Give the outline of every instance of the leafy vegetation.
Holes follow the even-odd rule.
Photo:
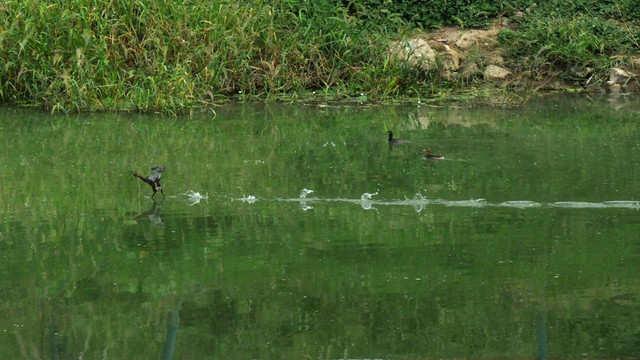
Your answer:
[[[384,32],[349,16],[343,9],[311,1],[247,1],[241,6],[229,1],[191,2],[178,3],[167,0],[137,0],[125,2],[76,0],[47,2],[31,1],[7,1],[0,15],[0,58],[4,63],[0,81],[0,94],[5,102],[37,104],[53,110],[117,109],[147,111],[161,110],[178,111],[215,102],[221,97],[237,94],[268,96],[279,93],[293,93],[336,88],[346,94],[366,88],[381,89],[375,84],[385,78],[391,84],[399,71],[385,67]],[[398,86],[389,86],[380,91],[374,91],[374,95],[393,95],[399,92]]]
[[[510,66],[531,71],[535,77],[543,77],[556,72],[563,79],[585,83],[592,79],[603,81],[607,76],[610,68],[625,63],[629,58],[615,55],[635,54],[640,51],[639,38],[640,32],[628,15],[638,11],[638,7],[630,2],[608,1],[600,2],[572,1],[560,3],[553,1],[544,6],[530,8],[526,14],[520,18],[516,26],[516,31],[505,29],[499,34],[498,39],[504,47],[510,60]]]
[[[640,18],[640,4],[634,0],[607,0],[603,1],[583,0],[548,0],[544,1],[526,0],[465,0],[431,1],[426,7],[424,1],[414,0],[405,1],[371,0],[364,0],[354,1],[342,0],[341,4],[360,16],[367,19],[371,22],[383,23],[387,27],[397,24],[406,23],[423,28],[435,28],[454,25],[473,28],[489,26],[492,21],[501,16],[509,16],[515,12],[530,9],[538,9],[540,15],[554,14],[561,17],[570,18],[577,14],[585,14],[608,18],[621,18],[630,21],[634,21]]]
[[[350,1],[343,0],[342,4],[353,11],[358,10],[360,16],[372,22],[381,22],[392,27],[398,24],[407,23],[424,28],[435,28],[450,25],[455,25],[467,27],[479,27],[488,25],[492,19],[515,7],[529,5],[534,1],[501,1],[479,0],[474,1],[464,0],[442,1],[430,1],[426,7],[424,1],[417,0],[401,1],[374,0]]]
[[[497,17],[524,13],[515,32],[506,31],[500,36],[512,63],[542,75],[549,68],[563,72],[566,79],[585,79],[593,71],[600,73],[613,63],[613,51],[638,52],[639,33],[635,25],[640,17],[640,5],[634,0],[611,0],[596,2],[588,0],[552,0],[537,4],[532,0],[473,1],[463,0],[430,2],[429,7],[418,1],[395,2],[379,0],[320,2],[306,0],[247,0],[241,3],[225,0],[198,2],[177,2],[169,0],[137,0],[122,2],[107,0],[54,0],[50,2],[9,0],[0,5],[0,100],[5,103],[40,106],[53,111],[111,110],[180,112],[221,102],[233,97],[272,99],[296,99],[314,96],[332,100],[347,98],[373,100],[413,97],[423,98],[460,89],[468,85],[451,82],[435,71],[425,72],[401,61],[393,61],[388,52],[389,42],[416,28],[430,29],[443,26],[486,27]]]

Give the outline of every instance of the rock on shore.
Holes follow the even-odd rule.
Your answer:
[[[508,24],[508,20],[496,21],[492,28],[488,30],[445,28],[434,32],[415,34],[410,38],[394,42],[388,49],[395,59],[402,61],[406,61],[423,71],[437,71],[442,78],[449,80],[484,80],[491,83],[502,83],[506,81],[518,81],[536,83],[533,87],[551,89],[573,88],[577,85],[586,88],[594,83],[592,77],[582,83],[568,84],[559,78],[555,78],[551,75],[541,78],[533,79],[527,74],[518,73],[506,66],[497,39],[498,33]],[[633,91],[639,91],[638,77],[627,69],[612,67],[609,78],[602,89],[612,92]],[[630,68],[640,68],[640,58],[636,58]]]

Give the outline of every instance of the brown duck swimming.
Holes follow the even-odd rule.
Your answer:
[[[159,165],[151,168],[151,173],[148,177],[144,177],[137,173],[131,175],[140,179],[150,185],[153,191],[152,198],[158,190],[165,196],[163,192],[162,187],[160,183],[160,179],[162,174],[165,170],[165,166]]]
[[[439,155],[431,154],[431,150],[430,147],[428,147],[424,149],[424,150],[426,154],[426,158],[430,160],[443,160],[445,159],[444,156]]]

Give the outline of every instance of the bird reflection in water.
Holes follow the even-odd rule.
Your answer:
[[[152,207],[148,210],[138,215],[134,218],[137,222],[138,221],[142,219],[148,219],[153,225],[158,226],[164,226],[164,222],[163,224],[161,217],[159,216],[159,212],[162,206],[155,201],[154,200]]]

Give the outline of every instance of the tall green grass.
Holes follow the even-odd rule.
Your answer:
[[[245,0],[241,2],[226,0],[197,1],[151,0],[116,1],[112,0],[6,0],[0,6],[0,102],[38,106],[54,111],[98,111],[107,110],[180,112],[221,102],[235,96],[283,99],[298,99],[313,94],[324,99],[356,98],[367,101],[407,96],[421,97],[448,92],[459,85],[438,77],[437,69],[429,73],[390,58],[388,41],[400,38],[410,26],[425,27],[433,20],[442,26],[462,15],[480,12],[495,16],[533,5],[529,0],[503,0],[482,11],[489,2],[477,2],[471,5],[458,2],[455,11],[439,0],[429,11],[442,10],[419,20],[404,20],[424,4],[409,2],[396,10],[406,14],[396,14],[389,10],[374,12],[372,5],[376,1],[330,2],[306,0]],[[567,4],[554,0],[537,7],[533,17],[524,20],[515,34],[502,34],[514,64],[522,63],[518,56],[534,60],[526,65],[535,69],[547,64],[564,69],[569,64],[603,71],[610,64],[605,61],[617,48],[637,53],[638,31],[628,25],[635,22],[627,14],[640,14],[640,9],[632,0],[609,0],[599,5],[587,0],[571,0]],[[577,9],[586,14],[581,18],[574,18],[565,9]]]
[[[179,111],[216,102],[233,94],[265,96],[276,94],[332,89],[346,94],[373,87],[379,82],[392,82],[399,75],[384,65],[387,60],[384,32],[349,16],[346,10],[324,2],[284,0],[271,1],[251,0],[240,2],[221,0],[201,2],[162,0],[74,0],[45,2],[34,0],[6,1],[0,12],[0,57],[2,64],[0,75],[0,96],[4,102],[37,104],[49,109],[69,111],[92,110]],[[401,89],[393,86],[372,93],[375,97],[397,94]]]
[[[514,69],[530,72],[535,79],[555,76],[565,80],[588,85],[598,84],[607,80],[611,68],[615,66],[627,67],[632,54],[640,53],[640,31],[638,19],[630,19],[628,14],[637,12],[640,8],[627,1],[612,1],[592,2],[580,0],[575,0],[564,3],[553,1],[529,8],[515,25],[515,31],[506,28],[497,36],[508,57],[508,65]]]

